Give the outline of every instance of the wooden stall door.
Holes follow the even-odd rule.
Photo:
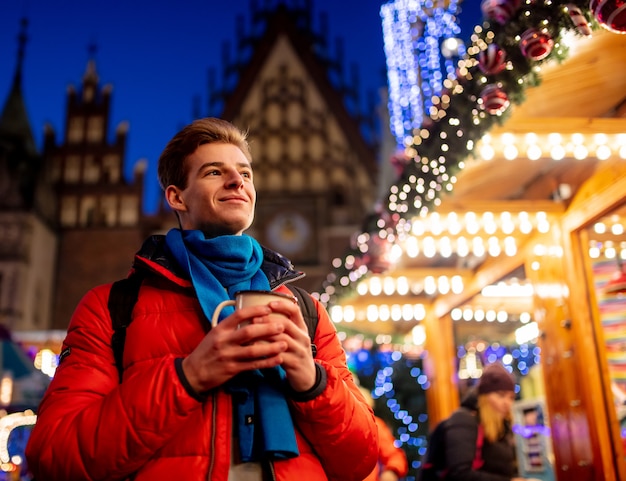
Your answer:
[[[592,442],[586,415],[585,405],[586,401],[579,381],[580,373],[576,357],[576,348],[572,334],[565,279],[561,246],[560,229],[554,227],[550,233],[538,239],[532,254],[526,261],[526,273],[534,288],[535,317],[541,333],[540,344],[542,354],[543,374],[554,453],[554,471],[558,480],[570,480],[591,481],[605,478],[597,478],[593,463]]]
[[[594,232],[596,224],[609,221],[616,224],[626,224],[626,216],[621,215],[626,197],[626,163],[622,161],[605,163],[582,187],[562,220],[565,275],[569,289],[569,306],[570,314],[567,318],[572,340],[576,381],[581,391],[580,413],[572,411],[572,415],[580,415],[580,421],[573,426],[581,425],[586,420],[592,457],[576,456],[573,460],[580,464],[591,464],[595,480],[626,480],[626,466],[613,388],[615,373],[610,370],[611,333],[607,333],[599,301],[603,295],[598,276],[603,282],[601,260],[595,256],[606,255],[607,238],[604,234],[598,235]],[[554,401],[563,404],[568,400],[564,397],[556,397]],[[619,248],[612,255],[625,255]],[[574,430],[573,435],[579,434]]]

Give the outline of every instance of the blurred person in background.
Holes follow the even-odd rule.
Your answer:
[[[445,451],[445,475],[443,479],[447,481],[519,481],[536,479],[519,477],[516,456],[514,434],[512,430],[512,409],[515,398],[515,382],[512,376],[502,364],[494,363],[485,367],[477,385],[470,390],[463,400],[460,407],[446,420],[444,441]]]

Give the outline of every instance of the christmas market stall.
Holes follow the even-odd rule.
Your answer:
[[[429,428],[452,412],[487,363],[503,362],[515,376],[520,390],[514,411],[521,475],[543,480],[626,480],[626,355],[626,106],[626,35],[626,8],[618,2],[560,2],[483,0],[484,23],[475,27],[472,43],[417,124],[402,122],[398,134],[405,166],[383,202],[354,237],[353,250],[336,261],[319,297],[327,304],[346,348],[351,366],[377,399],[377,412],[395,426],[397,438],[408,454],[414,474],[419,468]]]

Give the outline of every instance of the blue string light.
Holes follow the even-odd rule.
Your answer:
[[[425,401],[425,391],[430,388],[430,383],[419,359],[409,359],[397,350],[383,351],[363,348],[355,351],[346,351],[349,368],[361,379],[373,377],[372,399],[379,400],[377,405],[382,409],[388,409],[389,417],[394,420],[395,444],[406,452],[412,470],[418,470],[427,447],[428,423],[429,418]],[[509,366],[509,370],[518,372],[522,377],[528,375],[531,368],[540,362],[541,348],[534,344],[525,344],[508,346],[498,343],[494,343],[485,347],[484,351],[480,353],[484,364],[495,362],[502,362]],[[406,390],[417,387],[417,397],[421,397],[423,401],[418,407],[405,405],[408,397],[402,398]],[[459,344],[456,355],[459,359],[468,353],[465,346]],[[410,473],[406,479],[411,481],[415,479]]]
[[[419,129],[426,113],[434,106],[432,98],[442,93],[444,79],[455,75],[456,61],[465,54],[465,48],[462,42],[458,42],[458,49],[452,57],[446,58],[442,56],[441,45],[442,41],[454,38],[460,34],[460,28],[456,17],[459,7],[457,0],[451,0],[445,7],[441,1],[434,5],[432,1],[404,0],[396,0],[381,6],[384,48],[387,61],[389,96],[388,106],[390,117],[390,129],[400,147],[411,144],[414,129]]]

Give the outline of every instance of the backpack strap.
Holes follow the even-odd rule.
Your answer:
[[[113,283],[109,294],[108,307],[111,319],[113,331],[111,342],[114,357],[119,376],[119,381],[121,384],[123,373],[123,354],[126,335],[126,329],[132,320],[132,311],[137,300],[140,287],[144,277],[143,273],[136,270],[127,278],[121,279]]]
[[[314,359],[317,353],[317,348],[314,342],[316,332],[319,319],[318,318],[316,307],[314,302],[307,291],[300,287],[286,283],[286,287],[289,288],[296,297],[302,313],[311,341],[311,348]]]

